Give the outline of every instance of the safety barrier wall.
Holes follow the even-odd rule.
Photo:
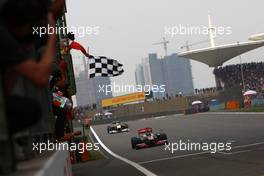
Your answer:
[[[211,106],[210,107],[210,111],[224,110],[225,108],[225,103],[218,103],[218,104]]]
[[[231,88],[227,89],[223,90],[225,91],[220,92],[219,97],[219,102],[226,102],[224,103],[231,101],[237,101],[238,103],[239,108],[243,108],[244,105],[243,100],[243,96],[242,92],[241,87],[238,86],[236,87]]]
[[[251,107],[264,107],[264,98],[254,98],[256,99],[252,99],[251,102]]]
[[[176,98],[174,99],[161,101],[147,102],[122,106],[116,107],[114,113],[116,117],[140,115],[149,114],[156,114],[164,112],[178,111],[183,110],[188,107],[188,103],[186,99],[184,98]]]
[[[237,100],[233,100],[231,101],[227,101],[226,103],[226,107],[224,107],[228,110],[232,110],[239,109],[240,105],[239,107],[239,102]]]
[[[58,176],[72,176],[72,169],[70,157],[69,151],[57,151],[57,152],[53,154],[40,170],[33,176],[53,176],[51,175]]]
[[[154,101],[145,102],[134,104],[124,105],[111,108],[112,111],[114,115],[115,120],[134,120],[144,118],[154,117],[167,115],[174,114],[184,113],[184,110],[189,108],[192,102],[196,100],[200,100],[204,102],[209,102],[213,99],[219,98],[218,97],[218,93],[211,93],[209,94],[197,95],[185,97],[175,97],[170,99]],[[108,123],[114,120],[112,119],[99,119],[93,121],[93,124],[99,124]],[[93,117],[94,115],[97,111],[90,111],[86,113],[88,117]]]
[[[114,114],[116,117],[131,116],[145,115],[152,114],[150,115],[169,114],[175,112],[182,112],[190,106],[193,101],[198,100],[205,102],[209,102],[213,99],[215,99],[219,98],[219,94],[217,93],[209,93],[211,94],[196,95],[184,97],[175,97],[170,99],[155,101],[146,102],[135,104],[120,106],[114,108]]]
[[[34,85],[29,81],[24,78],[20,77],[19,78],[14,89],[14,94],[15,94],[31,98],[40,102],[42,114],[42,118],[40,122],[35,125],[35,126],[28,130],[16,135],[17,136],[32,136],[46,134],[53,133],[54,129],[55,119],[53,115],[51,103],[51,94],[48,89],[49,88],[40,88]]]

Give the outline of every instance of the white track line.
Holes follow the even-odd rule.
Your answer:
[[[253,151],[254,150],[243,150],[241,151],[233,152],[230,154],[236,154],[245,153]]]
[[[241,150],[241,151],[226,153],[228,152],[218,152],[218,153],[226,155],[231,155],[236,154],[245,153],[253,151],[254,150]]]
[[[155,119],[162,119],[167,117],[169,116],[159,116],[157,117],[153,118]]]
[[[237,141],[235,140],[229,140],[231,141],[226,141],[230,143],[235,143]]]
[[[205,151],[207,152],[200,152],[194,153],[183,155],[182,155],[171,157],[164,158],[151,160],[148,161],[138,162],[138,164],[144,164],[156,162],[168,160],[171,160],[181,158],[192,156],[201,155],[206,154],[211,152]]]
[[[108,152],[109,154],[118,159],[132,166],[147,176],[158,176],[140,165],[123,157],[118,155],[113,152],[105,145],[103,143],[98,136],[92,127],[90,127],[91,131],[104,150]]]
[[[219,152],[221,151],[217,151],[217,153],[225,155],[231,155],[233,153],[221,152],[223,151]]]
[[[151,160],[147,161],[138,162],[138,164],[146,164],[156,162],[170,160],[176,159],[183,158],[191,156],[195,156],[211,153],[210,151],[206,151],[204,152],[200,152],[188,154],[171,157],[168,157],[164,158]],[[264,144],[264,142],[258,142],[260,143],[255,143],[251,144],[243,145],[232,147],[232,149],[237,149],[249,147],[254,146],[260,145]],[[253,151],[254,150],[242,150],[244,151],[239,151],[230,153],[224,152],[218,152],[218,153],[227,155],[228,153],[228,155],[242,153]]]
[[[214,114],[218,115],[216,114],[223,115],[242,115],[240,114],[245,115],[263,115],[264,113],[264,112],[208,112],[205,114]]]
[[[260,145],[264,144],[264,142],[258,142],[260,143],[255,143],[244,145],[243,145],[232,147],[232,149],[236,149],[249,147],[254,146]]]

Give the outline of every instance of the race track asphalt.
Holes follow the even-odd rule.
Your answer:
[[[129,160],[139,164],[148,170],[158,175],[165,176],[197,176],[218,175],[260,176],[264,176],[264,113],[202,113],[187,116],[183,115],[172,115],[126,122],[129,126],[130,132],[109,135],[107,132],[107,125],[101,125],[93,126],[94,130],[103,143],[113,152]],[[226,143],[231,142],[232,151],[219,151],[215,153],[208,151],[198,151],[194,150],[178,151],[173,152],[164,146],[161,146],[137,150],[132,149],[130,141],[131,137],[136,136],[138,128],[152,127],[154,131],[166,133],[171,144],[175,143],[179,143],[180,140],[185,142],[208,143]],[[123,164],[130,168],[125,175],[142,175],[134,168],[125,163]],[[113,157],[112,159],[122,163],[123,162]],[[126,171],[125,166],[121,169]],[[121,171],[120,176],[125,174]],[[116,172],[117,176],[120,173]]]

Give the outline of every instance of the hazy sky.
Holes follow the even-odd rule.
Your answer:
[[[263,10],[264,4],[263,0],[202,0],[186,0],[182,1],[170,0],[113,0],[109,1],[105,0],[67,0],[67,10],[68,8],[67,18],[68,26],[87,26],[94,27],[99,26],[99,35],[87,35],[75,39],[85,46],[89,46],[91,55],[103,55],[111,57],[118,60],[124,64],[125,73],[121,76],[111,79],[119,84],[135,84],[134,72],[135,68],[135,64],[140,63],[142,58],[147,57],[148,53],[156,52],[160,56],[164,56],[164,51],[163,46],[155,46],[151,43],[160,42],[165,35],[165,27],[170,26],[179,26],[180,24],[184,26],[196,26],[200,27],[207,26],[207,16],[209,12],[214,26],[231,27],[232,35],[216,36],[216,45],[246,41],[249,35],[264,32],[264,22],[263,24],[264,15]],[[192,69],[195,88],[215,86],[214,77],[210,68],[204,64],[192,61]],[[184,45],[186,40],[188,40],[193,43],[208,39],[208,35],[177,35],[173,37],[166,35],[166,37],[170,42],[168,46],[169,53],[181,52],[180,46]],[[242,56],[243,62],[260,61],[264,61],[264,48],[260,48]],[[74,62],[77,66],[82,63],[78,58],[79,52],[72,52],[74,58]],[[240,61],[237,57],[225,64],[237,63]],[[208,46],[208,44],[203,44],[190,48],[195,49]]]

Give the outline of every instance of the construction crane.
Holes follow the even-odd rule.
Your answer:
[[[155,45],[163,45],[164,47],[165,52],[165,56],[169,55],[168,54],[167,48],[169,41],[166,40],[164,36],[163,38],[163,41],[162,42],[154,43],[152,44]]]
[[[205,40],[198,42],[189,44],[189,41],[186,41],[186,44],[180,47],[182,49],[186,48],[187,51],[190,51],[190,47],[193,46],[205,43],[209,42],[209,40]]]
[[[181,45],[181,49],[186,48],[187,51],[190,51],[190,46],[198,45],[203,43],[210,42],[210,47],[213,48],[215,47],[215,42],[214,38],[215,38],[214,34],[215,28],[213,27],[210,15],[208,15],[208,30],[209,38],[208,40],[204,40],[196,43],[189,44],[189,41],[186,41],[186,45],[182,46]]]

